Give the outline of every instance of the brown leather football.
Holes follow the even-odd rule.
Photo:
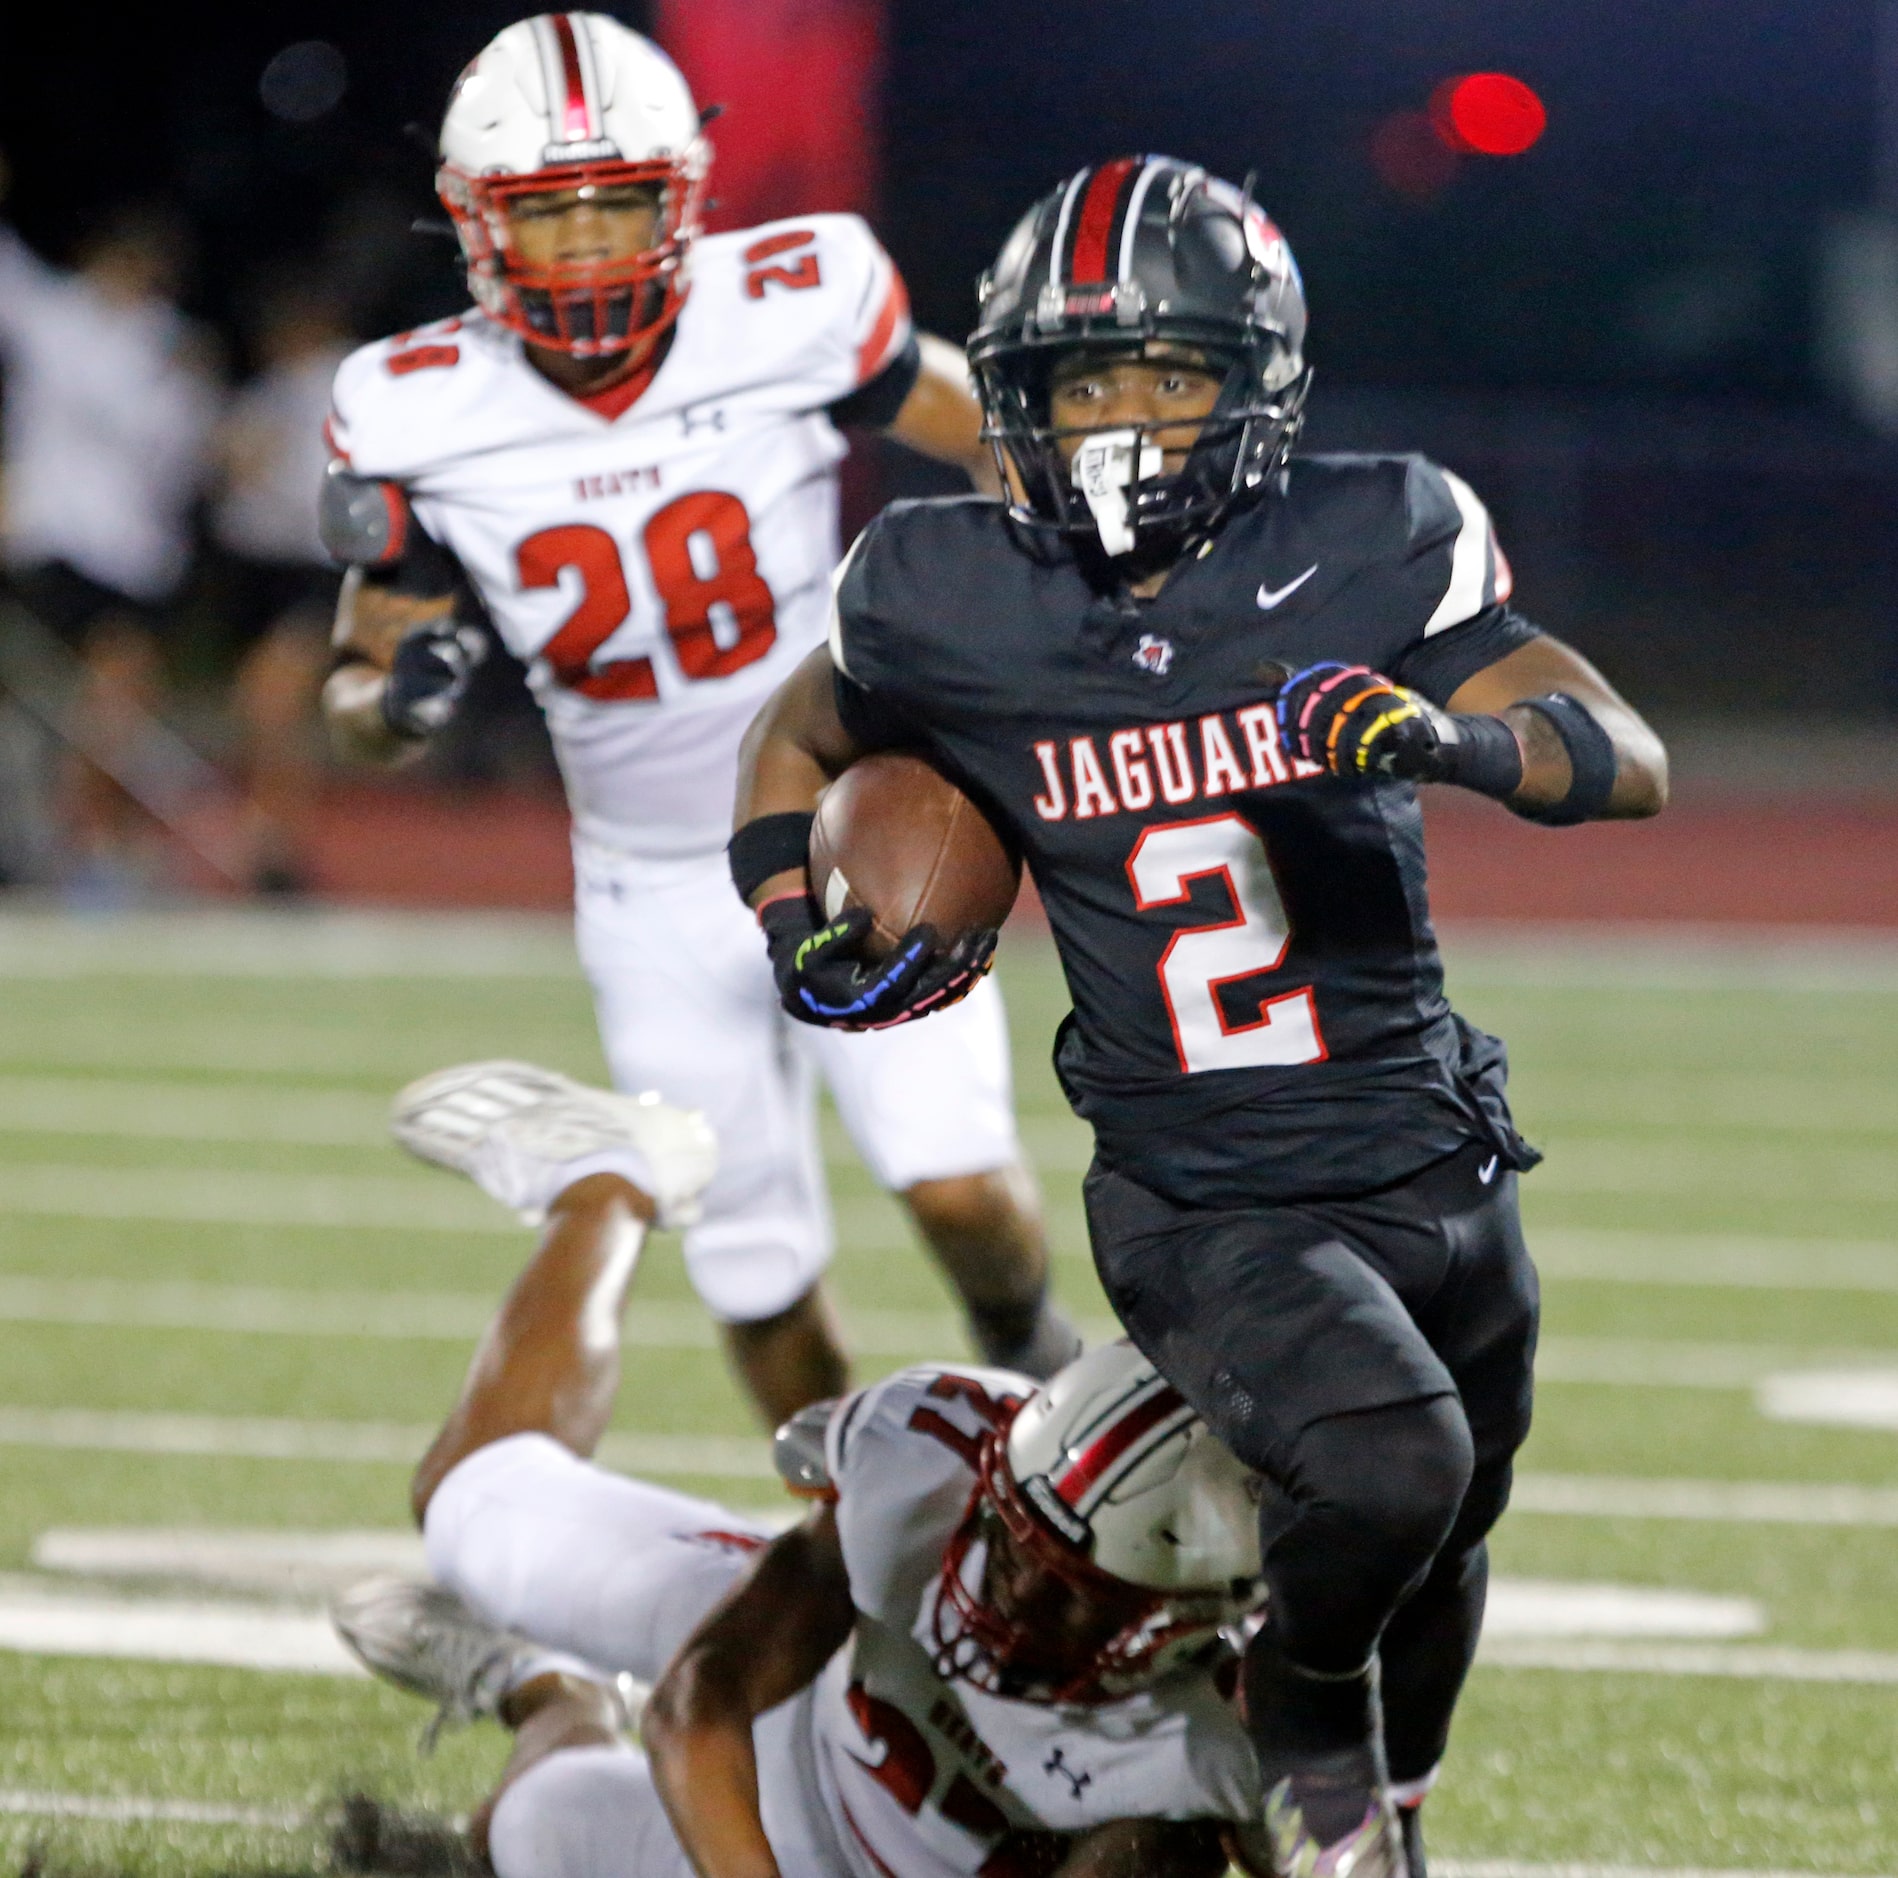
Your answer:
[[[931,924],[945,942],[1001,925],[1013,905],[1020,885],[1020,865],[975,803],[926,761],[905,754],[879,753],[858,760],[825,790],[818,804],[808,846],[811,889],[827,920],[859,905],[871,911],[876,923],[865,950],[872,959],[884,957],[907,931],[921,923]]]

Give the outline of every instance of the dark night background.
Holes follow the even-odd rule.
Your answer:
[[[973,317],[972,280],[1026,202],[1081,162],[1126,148],[1164,148],[1258,185],[1301,259],[1313,308],[1314,440],[1429,448],[1475,479],[1496,508],[1527,606],[1682,716],[1716,710],[1857,712],[1898,699],[1891,605],[1895,485],[1892,452],[1827,393],[1816,365],[1820,253],[1834,219],[1874,205],[1880,144],[1875,0],[1673,0],[1554,8],[1524,0],[1332,0],[1303,7],[1250,0],[1017,0],[1010,4],[888,4],[878,220],[926,325],[959,338]],[[401,127],[434,124],[455,71],[516,8],[485,0],[461,7],[192,6],[112,19],[76,9],[14,16],[0,61],[0,140],[15,169],[11,212],[27,236],[56,253],[89,212],[129,192],[163,191],[185,204],[201,240],[194,301],[233,335],[242,286],[261,260],[317,252],[351,287],[359,322],[384,330],[458,305],[452,247],[404,232],[431,204],[428,159]],[[1535,85],[1550,111],[1547,135],[1518,159],[1467,158],[1434,194],[1394,189],[1370,157],[1379,124],[1422,107],[1439,79],[1472,68],[1509,71]],[[308,37],[333,41],[348,59],[347,97],[313,125],[280,123],[259,104],[258,76],[273,51]]]

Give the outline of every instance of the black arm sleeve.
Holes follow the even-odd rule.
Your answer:
[[[918,340],[913,332],[900,352],[874,378],[826,407],[828,417],[840,428],[886,429],[893,423],[921,373],[921,354]]]
[[[1388,676],[1444,707],[1466,680],[1543,634],[1540,629],[1504,604],[1495,604],[1454,627],[1418,641],[1406,649]]]

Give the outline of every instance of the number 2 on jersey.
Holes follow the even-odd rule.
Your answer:
[[[1257,1019],[1231,1025],[1218,995],[1224,985],[1279,969],[1290,943],[1290,927],[1266,850],[1256,831],[1238,815],[1228,814],[1198,820],[1154,825],[1144,829],[1126,865],[1140,911],[1186,904],[1195,878],[1223,877],[1236,917],[1175,932],[1157,968],[1182,1070],[1188,1074],[1217,1069],[1288,1066],[1325,1060],[1326,1052],[1310,987],[1259,1000]]]
[[[719,491],[694,491],[675,500],[649,518],[642,540],[678,665],[688,681],[728,676],[763,656],[777,640],[773,595],[758,570],[747,511],[738,497]],[[592,657],[630,615],[632,604],[618,544],[606,530],[586,523],[542,529],[516,549],[517,576],[525,589],[554,588],[569,567],[580,574],[581,599],[541,652],[557,682],[597,701],[656,699],[658,690],[651,659],[641,656],[593,666]]]

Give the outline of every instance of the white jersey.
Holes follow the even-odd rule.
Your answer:
[[[1260,1802],[1257,1763],[1236,1712],[1201,1668],[1175,1672],[1136,1696],[1094,1706],[1061,1706],[1006,1699],[936,1673],[931,1638],[943,1552],[970,1505],[978,1446],[1004,1398],[1023,1398],[1035,1385],[1008,1372],[931,1365],[906,1370],[842,1402],[832,1416],[826,1448],[843,1552],[859,1617],[852,1642],[827,1665],[814,1690],[812,1732],[817,1789],[840,1847],[857,1878],[964,1878],[1046,1870],[1047,1834],[1075,1834],[1125,1818],[1257,1820]]]
[[[124,305],[103,295],[83,277],[48,266],[8,228],[0,225],[0,357],[5,363],[6,554],[16,566],[56,560],[138,601],[161,602],[177,588],[188,566],[191,548],[190,509],[205,479],[218,390],[193,357],[193,331],[180,313],[160,300]]]
[[[343,348],[325,346],[304,356],[267,367],[236,394],[225,424],[234,473],[212,511],[212,531],[220,543],[233,552],[268,562],[330,566],[318,529],[318,494],[329,452],[324,433],[331,385],[345,355]]]
[[[691,289],[670,346],[649,385],[617,416],[559,391],[524,359],[522,340],[473,313],[359,350],[336,375],[331,441],[356,472],[403,484],[423,527],[461,562],[544,708],[580,837],[626,852],[659,858],[715,853],[729,836],[739,738],[764,699],[824,636],[837,530],[836,468],[846,449],[825,408],[876,376],[908,343],[910,324],[902,281],[867,226],[853,215],[813,215],[695,241]]]

